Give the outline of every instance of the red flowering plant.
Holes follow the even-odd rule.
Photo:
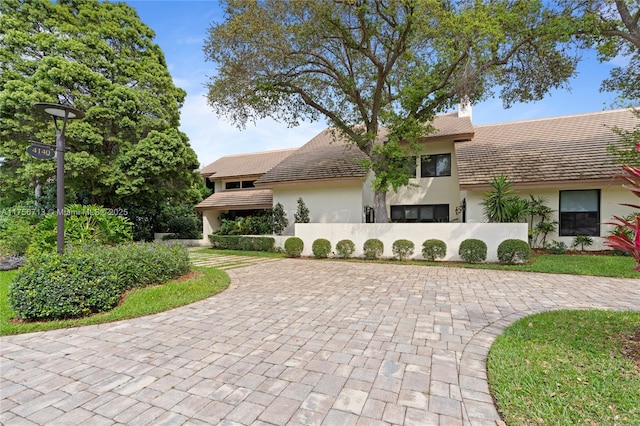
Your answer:
[[[640,271],[640,214],[634,214],[628,217],[613,216],[614,222],[608,222],[608,224],[615,225],[624,231],[618,232],[612,235],[607,236],[605,244],[611,247],[630,254],[636,261],[636,267],[633,269]],[[621,177],[628,185],[622,185],[631,191],[635,196],[640,197],[640,168],[624,165],[622,166],[624,173]],[[640,210],[640,205],[624,203],[622,205],[631,207]],[[637,148],[640,152],[640,141]]]

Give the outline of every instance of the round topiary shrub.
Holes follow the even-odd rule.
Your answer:
[[[405,239],[395,240],[392,246],[392,251],[395,257],[402,261],[413,256],[415,247],[414,242]]]
[[[303,240],[297,237],[291,237],[286,240],[284,245],[285,255],[288,257],[300,257],[304,247],[304,243]]]
[[[430,261],[434,261],[436,259],[442,258],[446,256],[446,251],[447,249],[446,244],[444,241],[437,239],[430,239],[423,242],[422,249],[422,254],[424,258]]]
[[[487,254],[487,246],[485,242],[477,239],[467,239],[462,241],[460,245],[458,254],[465,262],[472,263],[480,263],[486,260]]]
[[[384,250],[384,245],[382,241],[378,239],[369,239],[365,241],[363,246],[363,250],[365,258],[371,260],[379,258],[383,254]]]
[[[314,256],[318,258],[327,258],[331,251],[331,245],[330,241],[326,239],[321,238],[315,240],[312,245],[312,251]]]
[[[507,239],[500,243],[497,250],[498,258],[500,262],[511,264],[527,262],[530,259],[531,251],[529,244],[523,240],[513,239]]]
[[[355,251],[355,244],[350,240],[346,239],[344,240],[340,240],[336,245],[336,252],[340,258],[349,258]]]

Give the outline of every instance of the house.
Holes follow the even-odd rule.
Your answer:
[[[637,117],[628,109],[488,125],[473,126],[470,108],[461,108],[456,112],[437,116],[433,124],[435,131],[421,141],[421,149],[411,160],[415,166],[415,175],[409,185],[387,193],[387,206],[390,221],[404,223],[433,222],[486,223],[480,203],[492,177],[505,173],[514,183],[513,187],[522,197],[543,196],[558,222],[557,231],[546,238],[570,243],[576,235],[606,236],[613,227],[605,224],[612,216],[630,214],[632,209],[618,205],[635,201],[631,193],[623,188],[616,176],[621,166],[611,163],[605,148],[619,138],[613,128],[631,129],[639,123]],[[285,234],[294,235],[293,219],[299,197],[309,207],[311,223],[363,223],[375,221],[372,214],[373,196],[369,175],[361,166],[364,154],[338,137],[330,130],[325,130],[297,149],[223,157],[200,171],[215,192],[196,207],[203,212],[205,236],[218,226],[220,214],[239,215],[281,203],[288,215],[290,225]],[[602,239],[596,239],[595,249],[602,248]]]

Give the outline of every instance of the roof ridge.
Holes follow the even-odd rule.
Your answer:
[[[219,159],[225,158],[236,157],[245,156],[262,155],[272,153],[282,152],[289,151],[295,151],[299,149],[301,147],[295,147],[291,148],[286,148],[270,150],[253,152],[247,153],[229,154],[221,157]]]
[[[593,112],[581,113],[548,117],[544,117],[532,119],[528,119],[515,121],[509,121],[497,123],[479,124],[475,124],[473,128],[479,128],[495,126],[499,126],[524,123],[536,122],[562,119],[578,117],[591,116],[605,114],[619,113],[624,111],[628,111],[630,112],[634,110],[634,108],[640,108],[640,107],[631,107],[629,108],[623,108],[612,110],[606,110]]]

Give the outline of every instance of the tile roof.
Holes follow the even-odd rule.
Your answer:
[[[196,209],[215,209],[234,210],[271,208],[273,203],[273,197],[271,189],[244,189],[242,190],[230,190],[214,193],[196,206]]]
[[[213,180],[229,177],[260,175],[264,174],[298,149],[297,147],[292,149],[287,149],[255,153],[224,156],[200,170],[200,174]]]
[[[367,174],[361,164],[367,156],[356,147],[348,143],[336,133],[329,129],[325,129],[306,144],[256,181],[257,185],[264,184],[309,180],[363,177]],[[435,130],[427,138],[447,137],[459,135],[465,138],[471,137],[473,133],[473,127],[469,117],[458,117],[456,113],[436,116],[433,123]],[[384,138],[388,132],[385,128],[380,128],[379,138]]]
[[[598,179],[610,179],[618,173],[620,166],[612,163],[606,152],[606,148],[610,143],[614,143],[620,138],[611,129],[615,127],[630,129],[640,123],[630,109],[619,110],[481,126],[474,126],[475,134],[472,141],[455,143],[460,186],[487,184],[492,177],[504,173],[516,183],[540,183],[544,182]]]
[[[348,145],[343,140],[334,138],[334,132],[327,129],[317,135],[306,144],[284,160],[256,181],[256,185],[280,182],[286,182],[307,180],[362,177],[367,173],[361,165],[362,160],[367,157],[356,146]]]

